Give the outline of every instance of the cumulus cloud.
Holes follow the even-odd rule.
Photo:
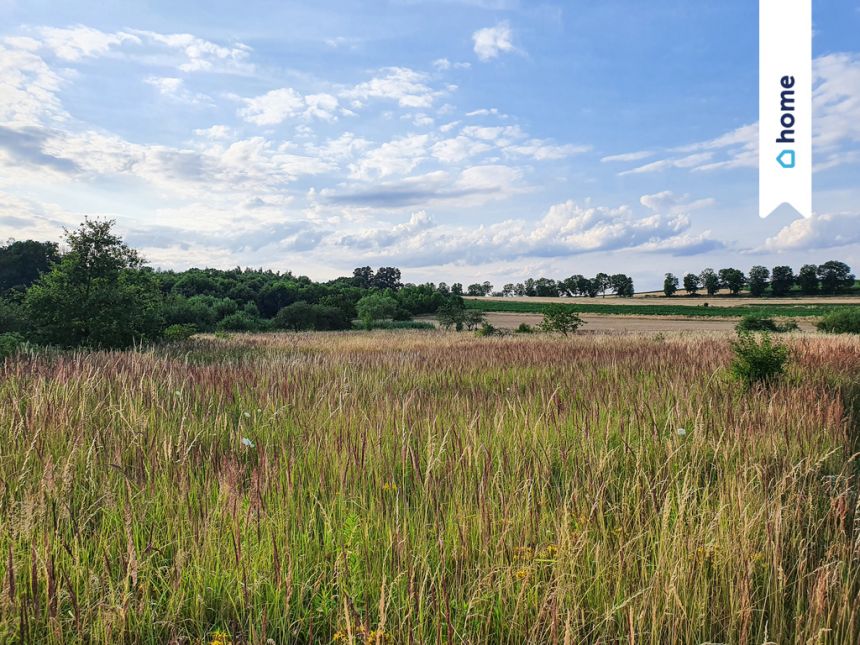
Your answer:
[[[356,85],[342,92],[341,97],[351,101],[354,108],[361,108],[367,100],[376,99],[395,101],[400,107],[409,108],[428,108],[432,106],[436,98],[443,95],[445,91],[432,89],[428,84],[429,79],[426,74],[404,67],[391,67],[381,70],[382,75]]]
[[[290,118],[299,117],[307,120],[316,119],[327,121],[333,121],[337,119],[337,113],[339,106],[338,99],[332,95],[323,93],[304,96],[292,88],[279,88],[257,97],[243,99],[245,107],[240,109],[238,113],[240,117],[250,123],[262,126],[277,125]]]
[[[831,248],[860,243],[860,213],[839,213],[831,214],[814,215],[809,218],[798,219],[783,228],[774,236],[765,240],[764,249],[771,251],[807,250]]]
[[[516,51],[512,38],[513,34],[509,22],[503,21],[494,26],[480,29],[473,33],[472,37],[474,46],[474,50],[479,59],[484,62],[488,61],[497,57],[502,53],[508,53]]]

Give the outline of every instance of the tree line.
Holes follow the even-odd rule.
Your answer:
[[[771,269],[759,265],[753,266],[747,274],[737,268],[726,268],[716,271],[711,268],[706,268],[698,274],[686,273],[681,280],[671,272],[664,275],[663,292],[666,297],[674,296],[683,284],[683,290],[690,296],[696,296],[700,290],[712,297],[724,288],[732,295],[737,295],[746,287],[752,296],[758,297],[768,295],[777,297],[786,296],[796,291],[804,295],[814,295],[818,294],[833,295],[845,292],[854,288],[855,278],[849,266],[842,261],[831,260],[820,265],[805,264],[795,273],[791,267],[786,265],[775,266]]]

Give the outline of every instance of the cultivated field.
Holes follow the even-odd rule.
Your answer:
[[[773,388],[747,391],[727,376],[730,335],[595,335],[486,338],[438,331],[212,337],[143,352],[46,354],[8,359],[0,374],[0,642],[50,643],[372,643],[860,643],[860,524],[856,454],[860,408],[860,338],[789,335],[793,356],[788,376]]]
[[[748,295],[731,296],[725,293],[715,296],[700,295],[692,297],[680,294],[667,298],[661,293],[649,292],[644,294],[637,294],[631,298],[624,298],[611,295],[595,298],[523,297],[464,297],[468,300],[484,302],[493,301],[534,303],[599,304],[603,303],[615,305],[640,306],[666,305],[681,306],[700,306],[706,302],[711,306],[722,307],[745,306],[849,305],[860,306],[860,295],[832,296],[803,296],[779,298],[775,297],[752,297]]]

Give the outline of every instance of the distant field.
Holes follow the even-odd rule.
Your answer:
[[[201,338],[139,352],[25,352],[0,365],[0,643],[233,645],[454,643],[839,643],[860,643],[860,582],[857,451],[860,445],[860,338],[793,335],[788,375],[770,389],[746,390],[726,373],[732,356],[728,335],[476,337],[467,333],[401,331],[251,335]]]
[[[773,317],[803,318],[820,317],[836,309],[848,306],[860,306],[860,298],[846,298],[830,300],[818,299],[812,303],[802,300],[772,300],[762,299],[754,301],[737,299],[736,304],[729,306],[721,298],[716,305],[707,300],[666,299],[666,303],[657,304],[646,300],[615,298],[599,299],[531,298],[466,298],[466,308],[495,312],[541,313],[548,304],[561,304],[581,313],[612,315],[668,316],[721,318],[736,318],[751,314]],[[701,306],[706,301],[710,306]]]
[[[521,302],[551,302],[596,304],[600,303],[619,304],[627,306],[641,306],[664,305],[696,307],[706,302],[711,306],[732,307],[754,305],[762,306],[781,305],[860,305],[860,295],[824,296],[809,296],[785,298],[756,298],[742,294],[738,296],[720,295],[711,297],[707,296],[688,297],[683,295],[667,297],[660,293],[638,294],[632,298],[622,298],[610,295],[594,298],[512,297],[465,297],[482,301],[495,300]]]

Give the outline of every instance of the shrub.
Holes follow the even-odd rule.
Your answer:
[[[766,332],[781,333],[795,331],[799,329],[797,324],[793,319],[781,324],[777,323],[771,318],[765,316],[753,314],[750,314],[743,317],[740,322],[736,325],[736,331],[741,332],[766,331]]]
[[[166,328],[163,333],[163,337],[166,341],[173,342],[177,342],[187,340],[197,333],[197,327],[193,324],[173,324]]]
[[[23,345],[24,341],[23,337],[19,334],[14,332],[0,333],[0,360],[12,355],[17,352],[19,348]]]
[[[351,328],[351,322],[342,310],[337,308],[323,305],[313,305],[303,301],[298,301],[280,309],[274,320],[274,326],[280,329],[289,329],[295,331],[314,330],[325,331]]]
[[[768,332],[764,332],[758,341],[752,333],[740,331],[737,340],[731,345],[735,355],[731,365],[731,371],[734,376],[749,386],[759,383],[769,383],[784,373],[785,366],[789,358],[789,350],[785,345],[775,342]]]
[[[548,332],[557,332],[562,333],[565,337],[569,333],[574,333],[584,323],[580,316],[565,305],[557,304],[553,304],[545,307],[543,320],[540,326],[543,331]]]
[[[851,308],[831,312],[823,317],[816,326],[819,330],[828,333],[860,333],[860,308]]]
[[[534,328],[530,325],[526,323],[522,323],[515,329],[515,333],[524,334],[531,334],[535,332]]]
[[[487,337],[497,335],[501,335],[501,332],[494,326],[486,322],[483,322],[480,327],[475,332],[477,336],[482,337]]]
[[[238,312],[226,316],[217,325],[218,329],[226,331],[245,332],[257,331],[259,326],[256,319],[243,312]]]

